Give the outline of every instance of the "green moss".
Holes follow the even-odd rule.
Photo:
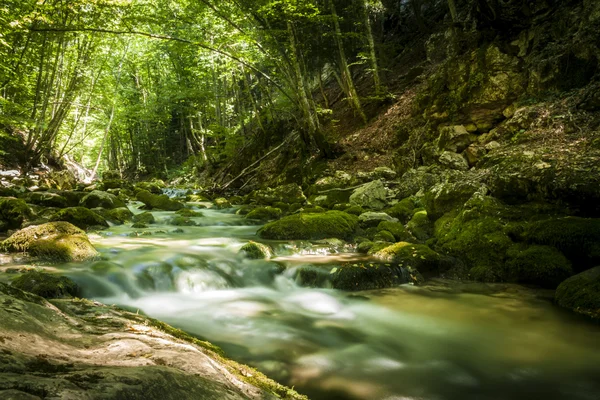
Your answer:
[[[373,255],[387,262],[396,263],[402,266],[415,268],[421,272],[430,274],[439,271],[443,260],[440,255],[425,245],[408,243],[409,242],[400,242],[382,249]]]
[[[316,240],[328,238],[351,239],[358,226],[358,222],[357,217],[343,212],[335,211],[329,211],[325,213],[317,213],[313,214],[303,213],[297,214],[282,218],[281,220],[269,223],[259,230],[258,234],[262,237],[267,239],[288,240]]]
[[[508,277],[512,281],[522,283],[533,284],[548,288],[554,289],[563,281],[573,274],[570,261],[559,251],[554,247],[536,245],[532,246],[520,245],[515,245],[508,250],[509,261],[506,263]]]
[[[314,206],[310,207],[305,207],[302,212],[305,214],[308,214],[313,213],[311,214],[318,213],[325,213],[327,210],[325,208],[318,206]]]
[[[132,220],[136,223],[148,224],[152,224],[155,223],[155,218],[151,212],[143,212],[145,213],[138,214],[133,216]]]
[[[128,222],[132,220],[133,214],[128,208],[124,207],[117,208],[108,210],[102,209],[97,209],[98,212],[105,218],[113,223],[121,225]]]
[[[414,239],[408,230],[401,223],[397,222],[383,221],[378,224],[377,228],[377,232],[386,231],[390,232],[393,236],[394,240],[391,241],[393,242],[406,241]]]
[[[246,215],[247,219],[263,221],[275,220],[281,218],[282,214],[282,210],[278,208],[270,207],[257,207]]]
[[[83,207],[72,207],[70,208],[66,208],[59,211],[53,216],[50,219],[51,222],[56,221],[66,221],[82,229],[86,229],[91,226],[97,226],[108,227],[108,224],[104,218],[95,212]]]
[[[374,245],[374,243],[373,242],[369,240],[365,240],[365,241],[360,242],[357,247],[357,251],[360,253],[367,254],[369,251]]]
[[[396,240],[394,235],[390,232],[386,230],[380,230],[374,237],[374,241],[377,242],[381,242],[394,243]]]
[[[76,283],[67,277],[54,275],[37,271],[30,271],[23,274],[12,281],[12,286],[21,290],[32,293],[41,297],[48,298],[53,298],[76,297],[80,295],[80,290]]]
[[[218,198],[213,201],[213,203],[215,208],[218,209],[224,209],[231,208],[232,206],[230,202],[227,199],[223,198]]]
[[[569,278],[560,284],[557,289],[555,295],[555,299],[558,305],[584,315],[600,320],[600,267],[595,267]]]
[[[177,215],[169,219],[168,223],[171,225],[178,226],[195,226],[196,224],[194,221],[187,217]]]
[[[421,210],[414,213],[407,225],[408,230],[418,239],[424,241],[430,238],[430,237],[433,232],[433,226],[429,218],[427,211]]]
[[[176,214],[183,217],[189,217],[187,218],[194,217],[202,217],[205,215],[201,212],[199,212],[191,209],[185,208],[180,210],[175,213]]]
[[[26,197],[27,201],[30,203],[46,207],[52,207],[63,208],[68,206],[67,199],[55,193],[47,192],[35,192],[29,193]]]
[[[25,218],[31,216],[31,212],[24,200],[13,198],[0,198],[0,233],[7,230],[20,228]]]
[[[573,263],[574,268],[579,271],[597,265],[600,261],[600,219],[583,218],[573,217],[549,219],[532,223],[526,226],[522,235],[524,239],[531,243],[546,245],[555,247],[567,256]]]
[[[153,194],[146,190],[140,190],[136,195],[136,199],[141,202],[145,204],[148,208],[152,209],[156,209],[168,211],[177,211],[182,209],[185,207],[182,203],[172,200],[166,195],[161,195]]]
[[[395,264],[369,263],[349,263],[332,270],[331,277],[332,288],[349,291],[370,290],[392,287],[406,283],[416,283],[416,277],[421,275],[410,267],[405,267]]]
[[[402,200],[393,206],[383,211],[393,217],[399,219],[402,223],[406,223],[411,217],[415,208],[415,203],[413,197],[409,197]]]
[[[112,209],[115,208],[126,207],[125,203],[116,196],[112,194],[105,192],[95,190],[90,193],[81,199],[80,205],[89,209],[96,208]]]
[[[253,205],[244,205],[240,207],[236,212],[237,215],[241,215],[244,216],[248,214],[257,207]]]
[[[61,262],[79,262],[97,258],[99,254],[89,241],[86,235],[60,235],[34,241],[30,244],[28,251],[30,255],[42,258],[46,260]]]
[[[137,223],[132,224],[132,228],[137,229],[143,229],[148,228],[148,225],[144,223],[140,222],[135,222]]]
[[[243,246],[240,250],[240,252],[243,252],[248,258],[253,259],[268,259],[272,257],[273,253],[272,249],[267,245],[257,242],[251,241]]]
[[[14,252],[22,252],[27,251],[31,243],[41,238],[63,235],[85,235],[84,231],[68,222],[51,222],[45,224],[27,227],[16,232],[3,242],[2,243],[2,247],[5,251]]]

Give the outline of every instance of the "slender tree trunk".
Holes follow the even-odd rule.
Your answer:
[[[370,56],[373,76],[376,94],[380,95],[383,91],[379,71],[377,58],[376,51],[375,42],[372,30],[367,3],[367,0],[362,0],[362,6],[367,38],[369,46]]]
[[[457,9],[456,5],[455,0],[448,0],[448,5],[453,23],[456,23],[458,20],[458,16]]]

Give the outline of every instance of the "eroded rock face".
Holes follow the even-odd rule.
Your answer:
[[[268,379],[258,372],[226,359],[219,354],[220,350],[208,343],[199,341],[161,322],[86,300],[55,300],[51,303],[39,297],[0,283],[0,303],[6,305],[0,309],[0,338],[0,398],[31,399],[51,398],[70,399],[143,399],[154,400],[177,399],[236,400],[247,399],[306,398]],[[251,379],[263,388],[248,383]]]

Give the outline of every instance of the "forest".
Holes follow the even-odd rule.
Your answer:
[[[480,400],[527,399],[586,400],[600,397],[600,25],[600,1],[589,0],[0,0],[0,335],[0,399],[199,399]]]

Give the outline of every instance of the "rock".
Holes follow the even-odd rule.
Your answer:
[[[95,248],[91,244],[84,231],[67,222],[52,222],[35,226],[31,226],[18,231],[12,235],[1,244],[2,249],[11,252],[28,252],[30,255],[53,261],[83,261],[95,258],[99,255]]]
[[[269,259],[273,256],[273,252],[270,246],[260,243],[251,241],[245,245],[240,249],[240,253],[243,253],[247,258],[254,259]]]
[[[447,151],[455,153],[460,153],[472,143],[471,136],[465,127],[461,125],[457,126],[444,126],[439,129],[440,135],[437,142],[438,151]]]
[[[377,232],[377,234],[373,237],[373,241],[377,243],[392,243],[396,242],[394,235],[390,232],[386,230],[381,230]]]
[[[156,209],[168,211],[177,211],[183,209],[184,205],[178,201],[172,200],[166,195],[159,195],[153,194],[146,190],[142,190],[137,193],[136,198],[139,202],[140,201],[145,204],[148,208],[152,209]]]
[[[144,229],[148,228],[148,225],[144,223],[140,222],[134,222],[136,223],[132,224],[132,228],[137,229]]]
[[[300,186],[296,184],[289,184],[276,187],[277,188],[269,188],[262,190],[257,190],[249,194],[246,198],[245,202],[248,203],[252,202],[261,205],[273,206],[277,203],[293,204],[296,203],[302,205],[306,202],[306,198]]]
[[[487,153],[486,147],[478,144],[472,144],[465,150],[464,155],[469,165],[469,166],[473,166],[479,162]]]
[[[65,198],[67,201],[67,206],[70,207],[75,207],[79,206],[81,201],[88,193],[77,191],[60,191],[58,194]]]
[[[90,209],[97,208],[102,207],[100,208],[111,209],[125,207],[125,203],[116,196],[112,194],[105,192],[94,190],[81,199],[80,206],[85,207]]]
[[[496,141],[492,141],[484,145],[486,151],[492,151],[501,147],[501,145]]]
[[[258,231],[259,236],[266,239],[287,240],[316,240],[330,238],[337,238],[347,240],[351,239],[358,226],[358,221],[357,217],[340,211],[330,211],[323,213],[302,213],[291,215],[270,223],[266,225]]]
[[[63,197],[55,193],[47,192],[34,192],[26,195],[25,199],[29,203],[39,205],[45,207],[51,207],[64,208],[68,206],[67,200]]]
[[[349,200],[352,205],[360,206],[367,209],[380,210],[384,208],[387,203],[387,191],[382,182],[378,180],[366,184],[354,190]]]
[[[476,194],[485,195],[488,191],[486,186],[476,181],[471,181],[465,176],[462,180],[455,182],[449,182],[438,184],[433,187],[425,194],[421,200],[425,207],[430,218],[434,220],[440,217],[447,212],[461,208],[464,204]]]
[[[161,181],[154,181],[150,182],[141,182],[137,183],[134,187],[134,192],[137,192],[136,193],[140,191],[145,190],[153,194],[162,194],[162,190],[166,185]]]
[[[168,220],[168,224],[176,226],[196,226],[196,225],[195,221],[194,221],[188,217],[187,217],[176,215]]]
[[[266,221],[275,220],[281,218],[282,214],[282,210],[278,208],[270,207],[257,207],[246,215],[246,219],[261,221]]]
[[[360,214],[364,213],[364,209],[362,207],[358,206],[351,206],[349,207],[344,209],[343,211],[349,214],[351,214],[357,216],[362,215]]]
[[[460,154],[454,153],[455,152],[444,151],[440,156],[438,160],[442,165],[452,169],[462,171],[466,171],[469,169],[469,165],[465,157]]]
[[[105,219],[99,214],[84,207],[72,207],[60,210],[50,218],[50,222],[59,221],[63,221],[68,222],[84,230],[92,226],[107,227],[109,226]]]
[[[398,219],[394,218],[387,214],[383,212],[366,212],[361,214],[358,218],[361,227],[365,228],[378,226],[381,222],[385,221],[390,222],[398,222]]]
[[[4,232],[10,229],[16,229],[20,228],[26,218],[31,216],[31,211],[27,205],[22,199],[10,198],[0,198],[0,232]]]
[[[197,211],[186,208],[180,210],[175,212],[175,214],[181,216],[189,218],[194,217],[202,217],[205,215],[201,212]]]
[[[290,400],[306,400],[306,397],[267,378],[260,372],[225,358],[218,347],[195,338],[162,322],[114,307],[82,299],[56,299],[51,303],[40,297],[0,283],[0,286],[0,319],[5,322],[0,327],[0,337],[11,338],[2,342],[2,361],[0,398],[37,399],[41,397],[61,399],[136,399],[155,400],[178,399],[233,400],[248,400],[271,399],[284,397]]]
[[[582,272],[567,279],[558,286],[555,295],[555,301],[560,306],[580,314],[585,315],[600,321],[600,267],[595,267]]]
[[[215,208],[218,209],[224,209],[231,208],[232,206],[230,202],[227,199],[223,198],[218,198],[213,201],[213,203]]]
[[[552,289],[556,288],[560,283],[573,274],[571,264],[567,258],[559,251],[554,247],[536,245],[532,246],[516,245],[509,249],[507,254],[510,259],[506,264],[509,280],[514,282],[528,284],[533,284]]]
[[[392,243],[396,242],[412,240],[414,239],[409,231],[402,224],[398,222],[388,221],[381,221],[377,226],[378,232],[385,231],[389,232],[392,236],[393,240],[391,240]]]
[[[101,215],[106,219],[111,222],[117,225],[121,225],[131,221],[133,217],[133,213],[126,207],[119,207],[121,208],[116,208],[108,210],[101,208],[97,208],[92,211],[94,211]]]
[[[419,240],[424,241],[430,238],[430,237],[433,232],[433,226],[428,216],[427,211],[423,210],[415,212],[413,216],[407,225],[408,230],[413,235]]]
[[[412,215],[414,211],[415,207],[415,201],[411,196],[402,200],[396,204],[389,208],[384,210],[388,214],[393,217],[398,219],[400,222],[404,223],[408,222]]]
[[[317,194],[326,190],[337,188],[343,188],[347,187],[352,186],[355,182],[354,178],[348,173],[344,171],[336,171],[333,176],[326,176],[319,179],[309,188],[308,193],[311,194]]]
[[[151,212],[143,212],[145,213],[138,214],[133,216],[132,220],[136,223],[151,224],[155,223],[155,218]]]
[[[54,275],[47,273],[36,271],[28,271],[12,281],[11,286],[27,292],[29,292],[41,297],[51,299],[69,297],[76,297],[80,296],[80,290],[76,283],[67,277]]]

